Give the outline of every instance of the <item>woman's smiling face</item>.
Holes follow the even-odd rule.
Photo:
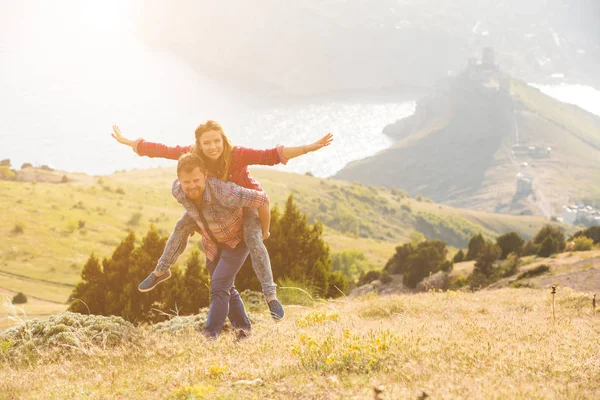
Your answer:
[[[209,160],[215,161],[222,155],[223,151],[223,139],[221,133],[217,130],[212,130],[202,133],[199,141],[198,141],[202,152]]]

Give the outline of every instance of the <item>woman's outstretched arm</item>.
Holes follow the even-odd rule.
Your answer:
[[[316,151],[331,144],[333,140],[333,133],[328,133],[320,139],[313,143],[307,145],[301,146],[292,147],[284,146],[282,150],[284,158],[288,160],[302,155],[311,152]]]
[[[131,147],[135,153],[141,156],[147,156],[153,158],[164,158],[178,160],[181,155],[186,153],[192,151],[192,146],[178,146],[170,147],[160,143],[148,142],[142,139],[131,140],[122,135],[121,131],[117,125],[113,125],[113,133],[111,136],[120,143]]]

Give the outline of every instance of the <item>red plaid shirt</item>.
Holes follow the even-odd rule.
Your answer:
[[[247,166],[252,165],[275,165],[281,163],[285,165],[288,161],[283,154],[283,146],[279,145],[277,147],[265,150],[259,150],[235,146],[232,150],[232,155],[231,162],[228,173],[227,180],[245,188],[264,191],[260,184],[251,176]],[[135,140],[133,148],[136,153],[141,156],[146,156],[154,158],[164,158],[178,160],[181,155],[191,151],[192,146],[180,146],[170,147],[160,143],[148,142],[142,139]]]
[[[268,201],[266,192],[244,188],[230,182],[224,182],[214,178],[207,178],[201,211],[212,234],[218,242],[231,248],[235,248],[243,239],[243,222],[242,207],[258,208]],[[185,207],[187,213],[196,221],[201,233],[206,256],[210,260],[214,260],[219,246],[211,240],[211,236],[206,232],[197,208],[185,194],[178,180],[175,180],[172,187],[173,196]]]

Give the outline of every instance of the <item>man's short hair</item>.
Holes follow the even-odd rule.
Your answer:
[[[206,167],[204,162],[201,157],[193,153],[185,153],[179,158],[177,166],[177,175],[179,176],[182,171],[188,173],[192,172],[195,168],[199,168],[202,173],[206,172]]]

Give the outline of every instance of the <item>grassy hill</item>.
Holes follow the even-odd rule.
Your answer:
[[[600,167],[597,160],[600,155],[600,118],[577,107],[560,102],[523,83],[499,72],[481,71],[472,66],[457,77],[448,79],[418,103],[415,115],[386,128],[386,133],[398,140],[393,146],[369,158],[351,163],[334,177],[341,179],[403,189],[414,195],[421,194],[441,203],[477,210],[512,214],[561,215],[563,205],[582,199],[600,199]],[[516,192],[518,172],[533,179],[533,192],[529,195],[518,196]],[[552,148],[549,156],[528,150],[531,145],[543,150]]]
[[[9,298],[17,292],[24,292],[32,301],[36,299],[55,304],[44,304],[40,314],[62,309],[80,275],[81,268],[91,253],[101,258],[110,256],[119,242],[133,229],[139,241],[146,233],[150,224],[154,224],[162,235],[168,235],[183,211],[170,194],[170,188],[175,172],[174,168],[157,168],[117,173],[101,177],[29,169],[25,178],[35,181],[0,181],[0,206],[5,212],[0,234],[4,238],[0,250],[0,288]],[[547,221],[538,217],[518,217],[464,210],[435,204],[426,199],[413,199],[398,191],[269,170],[257,169],[253,173],[269,193],[273,203],[281,207],[291,193],[301,210],[307,214],[311,222],[318,219],[326,223],[325,239],[333,252],[349,249],[362,250],[374,267],[381,267],[394,253],[395,246],[408,240],[415,231],[422,232],[429,238],[440,238],[455,246],[465,246],[471,236],[479,232],[490,238],[498,234],[514,230],[529,238]],[[187,252],[198,245],[200,238],[196,235],[190,239]],[[30,313],[37,314],[33,303]],[[68,183],[60,183],[64,174]]]
[[[505,289],[472,293],[454,292],[365,297],[306,308],[289,308],[287,319],[278,324],[273,324],[263,312],[255,312],[253,334],[244,341],[234,343],[232,334],[226,333],[217,340],[209,341],[194,330],[202,321],[175,318],[167,327],[122,327],[113,322],[98,324],[102,331],[91,336],[88,330],[65,315],[39,325],[47,330],[36,329],[16,340],[0,342],[0,398],[177,399],[378,399],[454,398],[491,399],[523,398],[532,399],[591,399],[600,396],[600,376],[598,361],[600,309],[592,310],[590,296],[559,288],[555,300],[555,321],[552,312],[550,291],[527,289]],[[168,332],[177,327],[184,328],[177,335]],[[114,332],[109,341],[96,340],[107,336]]]

